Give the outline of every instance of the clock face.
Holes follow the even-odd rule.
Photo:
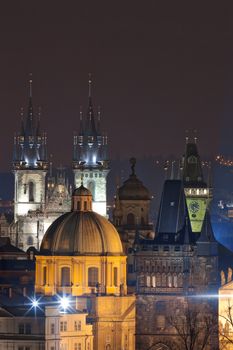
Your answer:
[[[196,201],[191,201],[189,205],[189,208],[192,213],[195,214],[199,211],[200,207],[200,204]]]

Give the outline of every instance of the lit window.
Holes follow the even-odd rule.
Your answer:
[[[147,287],[151,287],[151,280],[150,276],[146,276],[146,285]]]
[[[47,268],[45,265],[43,268],[43,285],[46,285],[47,283]]]
[[[24,334],[24,324],[19,324],[18,327],[18,333],[20,334]]]
[[[152,287],[155,288],[156,286],[156,276],[152,276]]]
[[[50,332],[51,334],[55,334],[55,325],[53,322],[50,326]]]
[[[88,269],[88,286],[91,287],[96,287],[96,286],[98,282],[98,268],[94,267],[92,267]]]
[[[70,268],[68,267],[62,267],[61,272],[61,286],[70,286]]]
[[[117,282],[118,278],[118,271],[117,267],[114,267],[114,286],[117,287],[118,283],[117,284],[118,280]]]

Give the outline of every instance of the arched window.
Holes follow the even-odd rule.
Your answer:
[[[43,285],[46,285],[47,283],[47,268],[45,265],[43,268]]]
[[[156,274],[156,280],[158,288],[159,287],[161,286],[161,274],[159,273]]]
[[[127,216],[127,224],[130,225],[135,225],[135,217],[133,213],[129,213]]]
[[[182,287],[183,285],[183,280],[181,272],[178,276],[178,287]]]
[[[117,267],[114,267],[113,274],[114,272],[114,277],[113,275],[114,279],[114,286],[117,287],[118,285],[118,271]]]
[[[174,274],[173,279],[173,285],[176,289],[178,287],[178,283],[177,276],[178,275]]]
[[[68,267],[62,267],[61,270],[61,286],[70,286],[70,268]]]
[[[172,286],[172,277],[170,273],[169,272],[167,279],[168,287],[171,288]]]
[[[166,287],[167,283],[166,282],[166,275],[164,272],[162,275],[162,287]]]
[[[145,222],[144,217],[141,217],[141,225],[144,226],[145,224]]]
[[[98,268],[94,267],[90,267],[88,270],[88,286],[91,287],[96,287],[96,286],[98,282]]]
[[[87,187],[90,191],[92,195],[93,200],[95,200],[95,183],[92,181],[90,181],[87,186]]]
[[[34,183],[31,181],[28,186],[29,186],[29,202],[34,202]]]
[[[151,283],[153,288],[157,287],[156,286],[156,277],[154,274],[152,277],[152,282]]]
[[[111,350],[111,345],[109,344],[106,345],[106,350]]]
[[[33,244],[33,237],[31,236],[30,235],[27,239],[27,245],[32,246]]]
[[[147,275],[146,278],[146,287],[151,287],[151,279],[150,275]]]

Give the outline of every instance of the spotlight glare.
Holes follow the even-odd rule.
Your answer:
[[[60,304],[61,308],[65,310],[66,309],[69,307],[69,299],[66,297],[62,297],[60,300]]]
[[[34,299],[33,301],[32,299],[32,305],[35,309],[36,308],[40,305],[39,304],[38,300]]]

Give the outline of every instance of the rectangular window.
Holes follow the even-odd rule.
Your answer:
[[[98,282],[98,268],[92,267],[91,266],[88,270],[88,286],[91,287],[96,287],[96,286]]]
[[[64,324],[62,320],[60,323],[60,331],[63,332],[64,330]]]
[[[114,286],[117,287],[118,283],[118,271],[117,267],[114,267]]]
[[[53,323],[51,323],[50,328],[50,332],[51,334],[55,334],[55,324]]]
[[[77,321],[74,321],[74,330],[77,331],[78,329]]]
[[[65,320],[64,325],[64,331],[67,331],[67,322]]]
[[[20,334],[24,334],[24,324],[19,324],[18,327],[18,333]]]
[[[81,331],[82,326],[81,321],[78,321],[78,331]]]
[[[45,265],[43,268],[43,285],[46,285],[47,281],[47,268]]]
[[[128,264],[128,273],[133,273],[133,264]]]
[[[25,334],[31,334],[31,324],[26,324],[25,329]]]

